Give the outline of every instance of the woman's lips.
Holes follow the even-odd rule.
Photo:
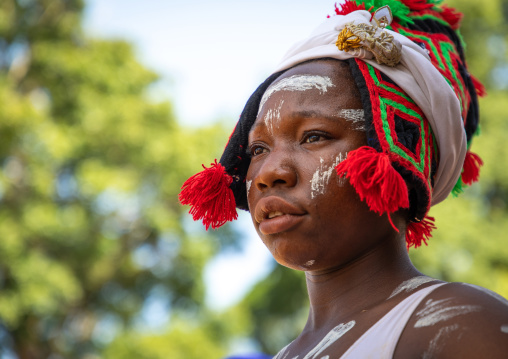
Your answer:
[[[255,219],[259,224],[260,231],[264,234],[273,234],[283,232],[291,229],[303,220],[303,216],[307,212],[279,197],[270,196],[260,200],[255,207]]]
[[[259,228],[260,232],[266,235],[279,233],[287,231],[293,228],[299,224],[303,220],[304,216],[300,215],[286,214],[269,219],[265,219],[259,224]]]

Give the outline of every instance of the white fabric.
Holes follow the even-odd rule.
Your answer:
[[[423,112],[428,120],[436,138],[440,154],[440,160],[436,175],[432,198],[432,206],[444,200],[451,191],[460,176],[467,148],[466,136],[463,125],[459,100],[452,89],[437,69],[433,66],[427,53],[419,46],[404,36],[387,29],[402,46],[402,60],[396,67],[390,67],[378,64],[374,59],[362,59],[387,75],[413,99]],[[347,23],[370,23],[371,14],[367,11],[359,10],[344,16],[340,15],[330,17],[323,23],[307,38],[293,45],[276,68],[274,73],[291,67],[297,64],[311,59],[326,58],[347,59],[353,57],[350,53],[338,50],[335,44],[339,33]]]
[[[406,298],[370,328],[342,355],[340,359],[370,359],[392,359],[393,355],[403,330],[414,311],[423,299],[434,290],[445,283],[439,283],[420,290]]]

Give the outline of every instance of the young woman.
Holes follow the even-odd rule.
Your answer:
[[[257,232],[276,260],[287,267],[305,271],[310,302],[309,318],[303,332],[275,358],[508,358],[508,301],[484,289],[461,283],[447,283],[422,275],[409,260],[406,248],[425,242],[434,226],[427,214],[431,205],[442,201],[450,192],[476,180],[481,159],[468,150],[478,122],[476,91],[482,87],[468,74],[459,38],[456,33],[457,15],[450,8],[439,9],[432,2],[407,1],[387,1],[391,6],[366,10],[364,4],[348,2],[306,39],[292,47],[275,73],[262,84],[250,98],[220,161],[189,179],[184,185],[180,198],[182,203],[192,205],[191,214],[208,226],[216,227],[236,217],[236,207],[250,211]]]

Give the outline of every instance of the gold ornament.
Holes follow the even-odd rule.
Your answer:
[[[348,27],[345,27],[338,36],[338,38],[336,42],[336,45],[340,51],[348,51],[351,49],[358,48],[362,46],[361,43],[361,39],[356,36]]]
[[[389,6],[384,6],[376,11],[373,16],[374,24],[361,23],[357,25],[353,23],[346,24],[343,30],[339,33],[336,44],[339,50],[348,52],[357,57],[363,58],[368,57],[367,51],[373,55],[378,63],[393,67],[399,63],[401,58],[401,46],[399,42],[394,39],[393,35],[383,29],[390,24],[393,18]]]

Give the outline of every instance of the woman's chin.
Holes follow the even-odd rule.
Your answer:
[[[286,253],[279,251],[276,253],[272,252],[273,257],[279,264],[294,270],[305,271],[313,270],[318,267],[319,259],[318,259],[321,255],[317,253],[314,255],[310,254],[310,252],[300,253]]]

